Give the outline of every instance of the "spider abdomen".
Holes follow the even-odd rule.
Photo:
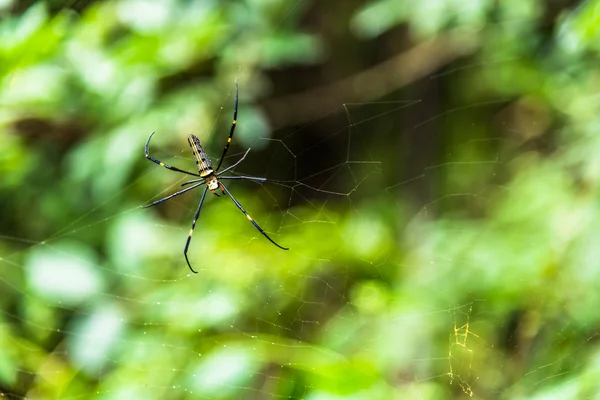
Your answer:
[[[204,150],[198,138],[195,135],[191,134],[188,137],[188,141],[192,149],[193,155],[195,157],[198,170],[201,177],[207,177],[214,173],[214,170],[212,166],[212,162]]]

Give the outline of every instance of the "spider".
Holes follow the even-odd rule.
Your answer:
[[[245,158],[250,150],[249,148],[242,157],[237,162],[220,172],[219,169],[230,146],[237,122],[238,100],[238,86],[236,82],[236,95],[232,123],[227,141],[216,168],[213,168],[211,160],[207,155],[202,146],[198,138],[191,133],[187,138],[197,165],[198,173],[192,173],[164,163],[150,156],[149,151],[149,144],[154,132],[151,133],[147,140],[145,147],[145,156],[148,160],[172,171],[187,174],[198,178],[183,183],[181,186],[192,185],[175,193],[165,197],[150,204],[140,206],[146,208],[159,204],[179,195],[192,190],[202,185],[206,185],[202,195],[192,222],[192,226],[187,239],[184,250],[184,256],[189,268],[193,273],[197,273],[192,267],[189,261],[187,254],[191,239],[208,189],[215,195],[219,197],[215,190],[221,189],[222,194],[229,196],[237,208],[241,211],[260,233],[266,237],[269,241],[279,248],[285,250],[290,250],[281,246],[271,239],[267,234],[234,197],[227,188],[221,181],[225,179],[244,179],[253,181],[266,182],[266,178],[242,175],[232,176],[222,176],[222,175],[238,166]]]

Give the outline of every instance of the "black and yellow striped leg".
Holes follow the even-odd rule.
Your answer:
[[[193,273],[197,273],[191,266],[191,265],[188,258],[187,253],[196,224],[200,214],[201,208],[203,204],[208,188],[207,186],[204,190],[196,212],[193,220],[191,229],[188,236],[184,250],[184,255],[189,268]]]
[[[246,180],[262,182],[280,183],[283,184],[297,184],[297,182],[295,181],[289,181],[275,180],[262,177],[257,177],[242,175],[238,175],[234,176],[219,176],[219,179],[227,179]]]
[[[241,159],[237,161],[237,162],[218,173],[217,172],[217,176],[218,176],[231,170],[238,166],[245,158],[251,149],[249,148],[244,154]]]
[[[199,174],[189,172],[166,164],[154,158],[149,155],[149,145],[151,138],[154,134],[156,132],[152,132],[148,138],[145,147],[145,156],[148,160],[168,169],[174,171],[194,176],[199,176]]]
[[[232,140],[237,122],[238,102],[238,85],[236,81],[236,95],[234,108],[232,124],[230,130],[229,136],[221,157],[215,171],[218,171],[223,161]]]
[[[205,182],[201,182],[193,186],[179,191],[175,193],[156,201],[148,205],[142,205],[139,207],[143,208],[147,208],[158,204],[166,201],[174,197],[184,193],[202,185]]]
[[[238,207],[241,212],[245,214],[247,218],[261,234],[265,236],[269,241],[278,247],[284,250],[289,250],[289,248],[282,247],[270,238],[266,233],[252,218],[245,210],[240,203],[236,200],[225,186],[221,183],[219,183],[221,188],[232,200],[237,207]]]
[[[196,179],[188,181],[187,181],[181,184],[182,187],[190,184],[198,182],[205,181],[205,178],[198,178],[200,179]]]
[[[238,176],[220,176],[219,179],[229,179],[248,180],[257,181],[261,182],[265,182],[270,181],[266,178],[257,177],[253,177],[240,175]]]

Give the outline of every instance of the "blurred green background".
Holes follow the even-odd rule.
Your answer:
[[[0,0],[0,397],[15,399],[459,399],[600,399],[600,175],[599,94],[600,1],[384,0],[298,0],[30,1]],[[236,81],[241,89],[238,128],[224,165],[232,165],[250,146],[253,150],[235,172],[287,181],[282,184],[232,181],[228,188],[277,242],[292,249],[285,253],[263,238],[227,198],[208,195],[188,254],[199,275],[189,273],[182,252],[201,192],[194,191],[147,210],[139,207],[176,191],[187,178],[144,160],[143,146],[152,130],[151,155],[165,162],[192,171],[195,165],[185,137],[196,133],[212,157],[220,156],[230,125]]]

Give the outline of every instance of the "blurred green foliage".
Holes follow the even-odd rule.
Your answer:
[[[10,398],[115,398],[313,399],[498,398],[565,399],[595,398],[600,391],[600,351],[598,346],[600,291],[599,181],[600,123],[597,110],[600,2],[459,0],[334,2],[268,0],[47,2],[0,1],[0,396]],[[185,177],[144,161],[143,145],[150,132],[156,131],[150,152],[162,161],[189,169],[194,166],[185,138],[196,133],[211,156],[220,154],[229,127],[235,81],[240,83],[240,122],[226,166],[236,161],[247,147],[254,147],[240,171],[294,182],[287,184],[231,183],[232,192],[275,239],[292,250],[283,253],[261,237],[226,198],[206,200],[189,253],[200,274],[190,275],[181,253],[200,194],[189,193],[150,210],[137,207],[176,191]],[[381,70],[369,87],[349,87],[348,76]],[[395,68],[376,69],[401,53],[411,75],[395,75]],[[306,111],[342,93],[337,110]],[[423,51],[436,42],[447,54]],[[311,98],[313,88],[333,88]],[[418,74],[440,64],[432,74]]]

